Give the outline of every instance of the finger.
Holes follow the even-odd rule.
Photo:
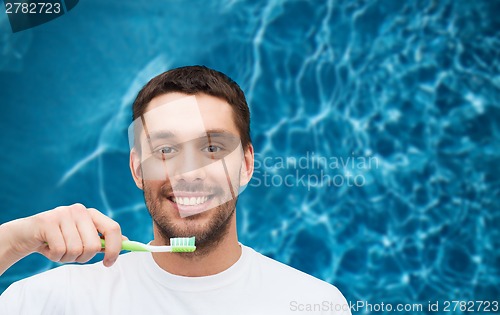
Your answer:
[[[62,232],[59,226],[56,226],[56,228],[52,227],[49,227],[41,232],[43,240],[48,244],[43,247],[39,250],[40,253],[49,259],[56,262],[60,261],[63,256],[66,252],[66,247]]]
[[[127,241],[130,239],[126,236],[122,235],[122,243],[123,241]],[[100,251],[100,252],[104,253],[105,252],[105,248],[101,248]],[[103,237],[102,239],[104,239]]]
[[[101,251],[101,247],[100,238],[97,230],[89,214],[87,213],[81,216],[77,221],[77,227],[80,237],[82,241],[83,249],[81,255],[76,258],[76,261],[82,263],[86,262],[93,258],[96,254]]]
[[[83,250],[83,244],[79,233],[74,220],[69,218],[65,218],[61,224],[61,230],[66,246],[66,252],[59,261],[64,262],[74,262],[82,254]]]
[[[97,229],[104,237],[106,244],[105,252],[105,256],[103,261],[104,265],[108,267],[112,265],[116,260],[121,250],[121,246],[122,238],[121,229],[118,223],[110,218],[106,216],[97,210],[92,208],[89,212],[92,218],[92,220]]]

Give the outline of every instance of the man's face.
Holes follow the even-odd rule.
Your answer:
[[[233,111],[230,105],[222,99],[204,94],[190,96],[180,93],[168,93],[155,98],[149,103],[145,113],[141,118],[136,120],[136,144],[131,153],[131,167],[136,183],[144,192],[145,200],[155,224],[155,228],[159,231],[163,238],[195,236],[198,247],[208,247],[225,234],[232,220],[240,186],[246,185],[250,179],[253,168],[253,150],[251,146],[244,152],[241,145],[240,136],[233,119]]]

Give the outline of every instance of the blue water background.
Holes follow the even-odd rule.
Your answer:
[[[153,76],[172,67],[202,63],[226,73],[240,84],[247,96],[252,115],[252,134],[258,165],[254,179],[238,201],[239,240],[265,254],[338,286],[349,301],[365,300],[371,303],[423,303],[448,300],[500,300],[500,1],[188,1],[103,1],[86,0],[62,17],[35,28],[12,35],[5,12],[0,12],[0,122],[2,157],[0,165],[0,223],[77,201],[99,209],[119,222],[128,238],[144,241],[152,239],[151,224],[141,196],[129,173],[126,129],[131,119],[131,104],[138,90]],[[18,263],[0,278],[0,293],[14,281],[58,265],[34,254]],[[347,178],[356,178],[359,185],[347,184]],[[293,161],[308,161],[311,165],[301,166]],[[343,160],[357,163],[334,164]]]

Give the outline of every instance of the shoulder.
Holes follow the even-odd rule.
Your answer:
[[[138,257],[128,253],[119,256],[115,264],[111,267],[106,267],[100,262],[85,265],[73,264],[63,265],[35,275],[25,278],[14,283],[1,295],[3,297],[13,293],[26,295],[43,296],[49,294],[56,295],[61,297],[67,295],[69,289],[73,287],[72,283],[78,282],[80,286],[88,284],[90,286],[100,283],[107,278],[119,277],[119,275],[137,263]]]
[[[269,284],[279,286],[286,289],[288,291],[295,291],[295,293],[305,295],[312,295],[316,297],[321,297],[333,299],[345,300],[341,292],[333,285],[285,264],[263,255],[248,247],[245,247],[253,257],[255,268],[257,268],[264,278],[269,279]]]
[[[251,259],[252,271],[251,279],[257,279],[259,291],[265,296],[260,300],[265,300],[267,296],[272,296],[272,305],[278,305],[281,307],[276,313],[283,314],[283,309],[287,309],[290,313],[297,312],[301,313],[306,312],[313,314],[350,314],[349,305],[341,292],[333,285],[280,262],[265,256],[257,252],[250,248],[244,247]]]
[[[64,265],[18,281],[12,284],[0,297],[0,314],[31,314],[90,314],[95,313],[93,307],[103,303],[96,303],[102,299],[108,299],[110,296],[101,296],[103,292],[117,292],[112,287],[125,278],[123,274],[136,266],[140,258],[135,255],[131,255],[127,253],[120,256],[112,267],[107,268],[100,262],[84,265]]]

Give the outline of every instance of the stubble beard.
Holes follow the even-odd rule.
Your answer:
[[[204,212],[183,218],[181,225],[172,221],[173,209],[167,209],[167,198],[160,193],[165,190],[166,182],[159,191],[155,193],[153,188],[148,187],[143,180],[143,190],[146,205],[158,232],[165,242],[174,237],[195,237],[196,251],[192,253],[178,253],[187,257],[199,257],[204,256],[213,250],[222,240],[228,233],[235,210],[237,201],[237,197]],[[198,222],[202,217],[210,215],[208,222],[204,223]]]

